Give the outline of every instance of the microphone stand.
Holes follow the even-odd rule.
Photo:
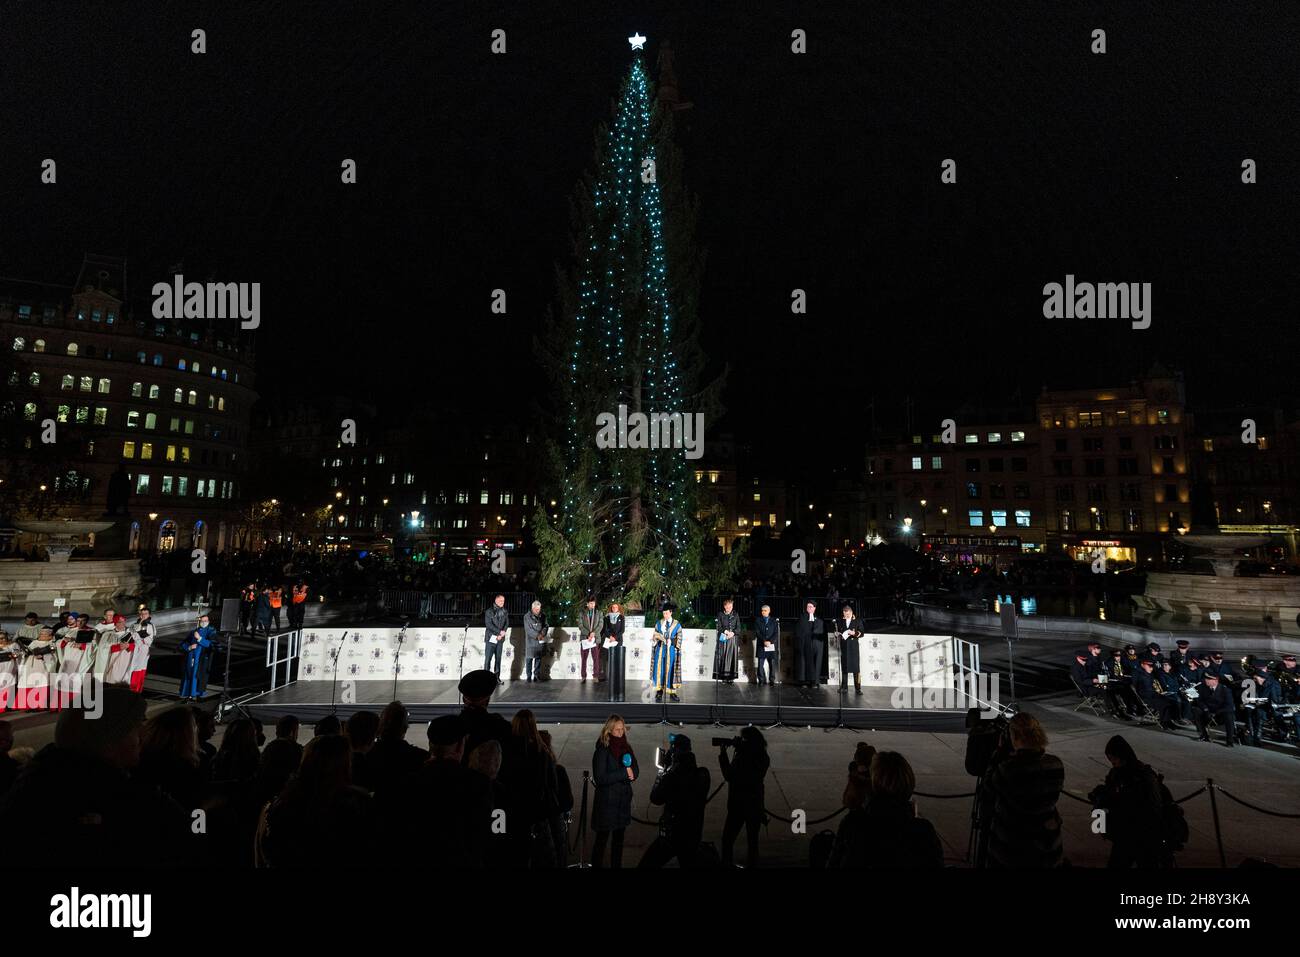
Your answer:
[[[333,663],[333,672],[331,686],[331,715],[336,714],[335,694],[337,683],[337,675],[338,659],[348,632],[346,630],[341,637],[338,644],[331,654],[331,659]]]
[[[463,666],[467,643],[468,631],[470,626],[468,623],[464,626],[462,644],[458,666],[458,679],[464,676],[464,670]]]
[[[390,701],[397,701],[397,686],[400,663],[400,656],[401,648],[406,636],[407,628],[409,624],[409,619],[400,627],[394,659],[393,693]]]
[[[778,727],[794,731],[802,730],[788,724],[783,720],[781,707],[782,689],[785,683],[781,681],[773,685],[776,695],[776,721],[764,730],[772,730]],[[776,619],[777,627],[774,644],[776,656],[774,672],[769,662],[769,675],[773,675],[772,680],[781,673],[780,661],[781,655],[780,632],[779,619]]]
[[[844,644],[846,640],[841,632],[837,630],[833,634],[837,641],[841,654],[841,680],[837,697],[838,701],[836,719],[835,724],[822,729],[827,732],[835,730],[850,730],[844,723],[843,719],[844,705],[846,694],[846,687],[845,683],[846,675],[844,667]]]

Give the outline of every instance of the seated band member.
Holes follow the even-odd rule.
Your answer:
[[[1262,726],[1265,721],[1277,715],[1277,707],[1282,704],[1282,691],[1280,683],[1263,667],[1259,667],[1247,689],[1244,708],[1251,746],[1260,746]]]
[[[738,650],[740,625],[739,617],[734,611],[734,601],[728,597],[723,604],[723,611],[718,617],[717,623],[713,672],[713,678],[731,684],[738,675]]]
[[[584,608],[580,611],[578,627],[580,647],[580,668],[581,680],[586,682],[588,659],[592,660],[593,676],[598,683],[603,680],[601,664],[601,634],[603,630],[602,617],[596,607],[596,600],[594,596],[588,596]]]
[[[1155,713],[1162,728],[1168,730],[1173,728],[1173,715],[1177,707],[1174,696],[1167,694],[1156,682],[1154,676],[1154,661],[1150,658],[1143,658],[1140,663],[1138,672],[1134,678],[1134,687],[1139,699]]]
[[[651,666],[651,681],[656,692],[655,701],[662,701],[664,690],[668,691],[671,700],[678,701],[681,682],[681,649],[682,627],[673,617],[675,606],[669,602],[662,607],[662,619],[655,625],[652,639]]]
[[[863,632],[860,622],[854,616],[852,607],[846,604],[842,609],[842,617],[838,624],[840,639],[841,669],[842,683],[848,675],[852,673],[856,694],[861,695],[859,639]]]
[[[1158,678],[1164,691],[1171,691],[1176,694],[1177,706],[1175,710],[1175,719],[1182,722],[1191,722],[1191,702],[1185,691],[1190,686],[1182,674],[1175,666],[1172,660],[1165,660]]]
[[[759,616],[755,624],[755,640],[757,683],[760,685],[764,684],[764,666],[767,670],[767,684],[774,687],[776,673],[779,645],[779,620],[771,615],[771,606],[765,603],[761,607]]]
[[[1193,715],[1199,734],[1199,740],[1209,742],[1208,723],[1211,716],[1217,719],[1225,733],[1226,745],[1231,748],[1235,742],[1235,718],[1236,704],[1231,691],[1215,672],[1206,672],[1193,704]]]
[[[492,671],[500,684],[500,675],[502,654],[509,628],[509,614],[505,607],[505,594],[497,594],[484,614],[485,628],[485,657],[483,670]]]
[[[825,624],[816,614],[816,603],[810,599],[805,605],[805,612],[799,616],[794,633],[795,681],[805,687],[815,687],[821,684],[822,647],[825,641]]]

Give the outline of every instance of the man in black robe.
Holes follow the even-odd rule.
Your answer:
[[[722,613],[718,616],[713,675],[714,680],[722,680],[730,684],[737,677],[738,665],[738,653],[737,649],[740,627],[739,617],[734,611],[734,602],[729,598],[724,601]]]
[[[825,638],[825,624],[816,614],[816,603],[810,599],[805,606],[805,612],[799,616],[794,632],[795,676],[796,682],[806,687],[815,687],[821,683],[821,668]]]

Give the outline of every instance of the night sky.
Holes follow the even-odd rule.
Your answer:
[[[794,3],[381,3],[169,3],[142,17],[112,3],[7,4],[1,30],[0,275],[70,282],[85,252],[127,255],[137,298],[180,260],[188,278],[262,282],[261,390],[335,391],[399,402],[414,394],[496,412],[529,407],[521,395],[536,378],[531,341],[552,294],[553,263],[567,252],[568,200],[629,61],[628,34],[645,33],[651,74],[659,39],[671,38],[683,100],[689,186],[701,199],[700,240],[709,252],[702,310],[710,359],[730,362],[727,427],[777,450],[862,436],[873,396],[883,420],[908,396],[935,409],[1034,396],[1042,386],[1121,385],[1157,359],[1186,371],[1190,401],[1207,407],[1290,395],[1296,356],[1300,73],[1300,5],[1292,4]],[[1153,283],[1153,327],[1134,332],[1124,320],[1044,320],[1041,287],[1070,273],[1082,280]],[[509,316],[489,315],[489,291],[507,289]],[[792,288],[808,290],[810,315],[789,314]],[[343,157],[359,161],[359,185],[338,182]],[[58,160],[58,186],[39,184],[40,161]],[[788,51],[793,27],[809,31],[808,54]],[[507,30],[509,53],[489,54],[490,32]],[[940,162],[957,159],[958,184],[940,184]],[[192,28],[207,30],[208,53],[189,53]],[[1258,184],[1240,183],[1243,158],[1259,163]],[[1090,53],[1091,30],[1106,28],[1108,53]]]

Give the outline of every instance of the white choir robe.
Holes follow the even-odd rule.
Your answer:
[[[115,634],[119,640],[107,646],[107,651],[103,679],[106,684],[124,685],[129,683],[131,676],[131,666],[133,654],[132,645],[126,640],[131,636],[125,632],[120,632]]]
[[[147,671],[147,664],[152,644],[156,635],[156,629],[151,620],[145,623],[137,623],[134,633],[134,638],[131,668],[130,686],[133,691],[142,692]]]
[[[0,661],[0,713],[15,707],[19,674],[19,663],[17,655],[22,651],[16,643],[11,644],[0,648],[0,654],[8,653],[16,656],[6,661]]]
[[[96,654],[96,640],[90,631],[79,631],[74,633],[82,642],[69,637],[57,643],[59,651],[59,666],[57,670],[60,678],[52,695],[51,707],[70,707],[75,694],[81,690],[83,678],[92,671]]]
[[[37,641],[29,644],[28,653],[19,667],[19,692],[15,706],[19,708],[34,709],[49,707],[49,697],[50,675],[57,673],[57,659],[55,654],[37,655],[30,653],[35,650],[54,647],[53,641]]]

